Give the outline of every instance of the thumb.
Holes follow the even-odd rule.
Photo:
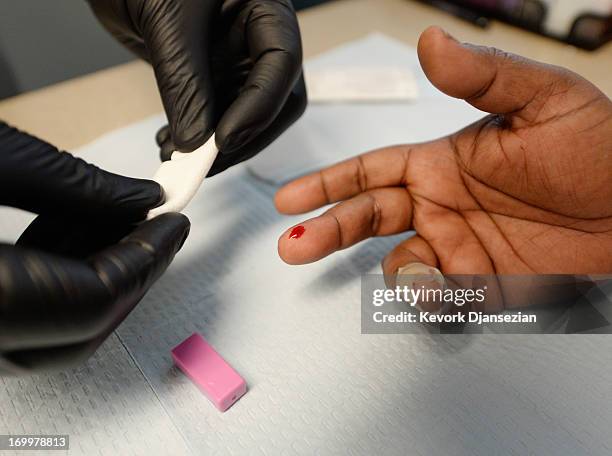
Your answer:
[[[212,38],[214,8],[218,8],[218,2],[213,1],[205,2],[164,2],[156,8],[144,7],[138,14],[137,20],[140,25],[148,52],[149,59],[153,67],[157,83],[168,120],[174,145],[178,150],[189,152],[203,144],[212,134],[215,122],[211,66],[209,52],[209,44]]]
[[[494,48],[461,43],[438,27],[430,27],[421,34],[418,45],[418,54],[421,65],[428,79],[440,90],[450,96],[463,99],[477,108],[490,113],[501,114],[516,113],[527,121],[534,120],[548,97],[557,91],[562,91],[574,85],[578,76],[571,72],[562,68],[537,62],[509,53]]]

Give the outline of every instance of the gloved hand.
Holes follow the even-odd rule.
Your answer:
[[[143,219],[148,210],[163,202],[163,193],[160,186],[153,181],[128,178],[103,171],[52,146],[0,122],[0,204],[16,207],[40,214],[26,230],[14,246],[0,243],[0,373],[21,374],[51,367],[56,368],[88,358],[135,306],[158,277],[164,272],[188,234],[189,220],[181,214],[166,214],[141,224],[135,228],[132,222]]]
[[[162,160],[168,160],[173,150],[188,152],[200,146],[216,131],[216,142],[221,152],[208,175],[213,175],[256,154],[275,139],[301,115],[306,105],[306,94],[301,70],[302,50],[298,24],[290,0],[88,0],[93,10],[101,22],[121,43],[152,64],[170,125],[157,134]]]

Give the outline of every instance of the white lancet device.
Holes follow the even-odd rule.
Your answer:
[[[204,144],[192,152],[188,153],[174,151],[169,161],[163,162],[152,179],[161,185],[165,193],[165,202],[158,207],[151,209],[146,218],[150,219],[167,212],[181,212],[192,199],[208,173],[218,153],[218,149],[215,142],[214,133]]]

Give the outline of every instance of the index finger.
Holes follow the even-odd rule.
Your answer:
[[[392,146],[363,154],[299,178],[282,187],[275,195],[275,204],[278,211],[285,214],[297,214],[311,211],[325,205],[341,201],[372,189],[384,187],[405,185],[409,159],[412,148],[408,146]]]

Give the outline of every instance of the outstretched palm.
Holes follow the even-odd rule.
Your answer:
[[[397,146],[371,152],[296,180],[280,190],[276,198],[277,209],[285,213],[302,213],[329,203],[341,202],[323,215],[305,222],[306,233],[298,242],[284,234],[278,242],[281,258],[292,264],[311,262],[371,236],[391,234],[414,229],[417,235],[401,243],[388,255],[383,264],[384,272],[392,275],[403,265],[418,262],[437,267],[445,274],[530,273],[556,273],[579,274],[612,272],[612,101],[591,84],[575,74],[557,67],[540,64],[492,49],[460,44],[436,27],[424,32],[419,43],[419,57],[424,70],[433,84],[448,95],[464,99],[476,107],[493,114],[450,136],[422,144]]]

